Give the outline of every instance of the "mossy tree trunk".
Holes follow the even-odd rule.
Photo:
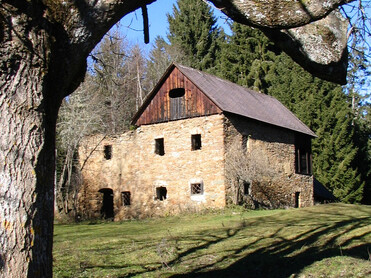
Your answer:
[[[268,0],[264,1],[248,0],[210,0],[227,15],[237,22],[251,26],[260,28],[268,38],[283,50],[296,62],[312,74],[323,79],[340,84],[345,84],[346,80],[348,57],[347,47],[348,31],[348,21],[336,10],[340,5],[354,1],[352,0],[332,0],[326,1],[318,0],[306,1]]]

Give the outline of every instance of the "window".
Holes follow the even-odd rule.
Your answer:
[[[131,204],[131,193],[129,191],[125,191],[121,193],[122,201],[123,206],[130,206]]]
[[[295,208],[299,208],[300,206],[300,192],[295,192],[294,197],[294,206]]]
[[[295,149],[295,159],[296,173],[309,175],[312,174],[312,164],[311,145],[310,138],[308,137],[301,136],[297,136],[296,140]]]
[[[105,145],[104,148],[104,157],[106,160],[110,160],[112,157],[112,145]]]
[[[163,156],[165,154],[164,149],[164,138],[157,138],[159,139],[155,139],[155,153],[161,156]]]
[[[169,91],[169,97],[172,98],[179,98],[184,96],[185,94],[185,89],[183,88],[174,88]]]
[[[191,195],[202,195],[203,193],[203,184],[201,183],[192,183],[191,186]]]
[[[192,150],[200,150],[201,148],[201,134],[195,134],[191,136],[191,138]]]
[[[156,197],[155,199],[162,201],[166,199],[167,197],[167,188],[162,186],[160,187],[156,187]]]

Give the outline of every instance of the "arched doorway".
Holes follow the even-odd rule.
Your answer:
[[[102,193],[102,201],[101,214],[102,218],[106,219],[113,218],[114,216],[114,211],[113,204],[114,206],[113,197],[113,190],[109,188],[103,188],[105,189],[100,189],[99,192]]]

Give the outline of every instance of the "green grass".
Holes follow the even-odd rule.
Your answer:
[[[293,277],[371,277],[371,206],[332,204],[302,209],[263,211],[244,211],[239,208],[193,215],[191,214],[173,217],[121,222],[88,223],[69,225],[56,224],[54,240],[54,277]]]

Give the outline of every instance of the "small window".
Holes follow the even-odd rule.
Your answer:
[[[125,191],[121,193],[122,198],[122,202],[123,206],[130,206],[131,204],[131,193],[129,191]]]
[[[169,97],[172,98],[179,98],[184,96],[185,94],[185,89],[183,88],[174,88],[169,91]]]
[[[294,201],[294,206],[295,208],[299,208],[300,206],[300,192],[295,192],[294,197],[295,198]]]
[[[159,139],[155,139],[155,153],[161,156],[163,156],[165,154],[164,149],[164,138],[157,138]]]
[[[191,138],[192,150],[200,150],[201,148],[201,134],[195,134],[191,136]]]
[[[310,138],[302,136],[298,136],[296,137],[295,150],[296,154],[295,159],[296,173],[310,175],[312,174],[312,164],[311,145]]]
[[[112,145],[105,145],[104,148],[104,157],[106,160],[110,160],[112,157]]]
[[[203,184],[201,183],[194,183],[192,184],[191,185],[191,195],[202,195],[203,193]]]
[[[156,187],[156,199],[162,201],[166,199],[167,197],[167,189],[168,188],[160,186],[162,187]]]
[[[250,183],[245,181],[243,183],[243,194],[246,195],[250,195]]]

